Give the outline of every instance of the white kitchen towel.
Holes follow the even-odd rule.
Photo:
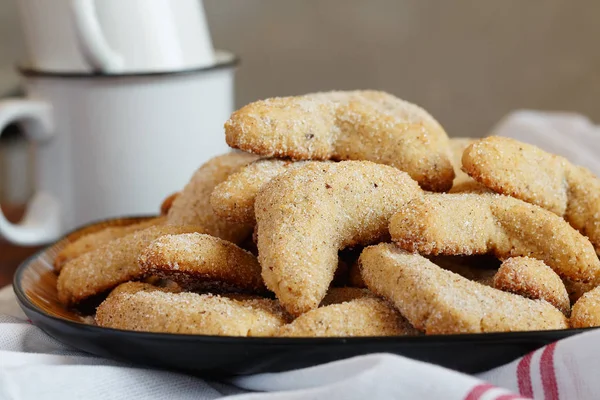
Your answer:
[[[475,376],[463,374],[433,365],[390,354],[372,354],[289,372],[239,377],[226,382],[216,382],[183,374],[154,370],[95,357],[72,349],[51,338],[27,321],[17,304],[11,287],[0,290],[0,399],[63,399],[82,398],[91,400],[128,399],[214,399],[230,395],[237,399],[392,399],[507,400],[532,398],[541,399],[567,399],[572,400],[600,398],[600,330],[594,330],[549,345],[509,364]],[[599,145],[600,130],[586,119],[572,114],[519,111],[502,120],[493,130],[494,134],[515,137],[567,157],[600,175]]]

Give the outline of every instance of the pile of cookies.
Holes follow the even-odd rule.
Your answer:
[[[97,309],[95,320],[99,326],[142,331],[237,336],[374,336],[523,331],[600,326],[600,202],[600,180],[585,169],[535,147],[506,138],[449,139],[440,124],[422,108],[380,91],[356,91],[313,94],[254,102],[233,113],[225,125],[226,142],[237,151],[213,158],[199,168],[182,191],[164,200],[162,216],[124,227],[111,227],[83,237],[65,247],[55,260],[59,299],[70,307],[99,294],[110,293]]]

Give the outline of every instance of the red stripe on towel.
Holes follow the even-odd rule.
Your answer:
[[[479,384],[473,387],[471,391],[469,392],[465,398],[465,400],[479,400],[483,394],[484,394],[491,389],[495,388],[495,386],[487,383],[482,383],[484,384]]]
[[[554,356],[556,345],[556,343],[552,343],[543,350],[540,361],[540,369],[542,384],[544,391],[544,398],[547,400],[557,400],[559,399],[557,382],[554,364]]]
[[[519,363],[517,367],[517,377],[519,392],[522,396],[533,397],[533,393],[531,377],[531,368],[530,368],[533,352],[525,356]]]

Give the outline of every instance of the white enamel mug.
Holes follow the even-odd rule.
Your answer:
[[[112,74],[177,71],[208,66],[214,64],[214,53],[201,0],[18,0],[28,55],[27,65],[33,69],[54,72],[99,72]]]
[[[34,148],[36,193],[21,224],[11,224],[0,212],[0,235],[18,244],[29,245],[47,243],[80,225],[99,219],[130,215],[156,214],[162,200],[169,194],[181,189],[200,165],[209,158],[227,151],[222,126],[233,110],[233,79],[236,60],[231,54],[218,54],[219,61],[212,67],[176,73],[124,75],[119,76],[95,75],[61,75],[22,70],[27,98],[0,100],[0,132],[10,123],[17,123]]]

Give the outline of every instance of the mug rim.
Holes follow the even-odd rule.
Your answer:
[[[148,77],[171,76],[188,75],[202,72],[206,72],[237,67],[241,62],[240,58],[234,53],[222,50],[215,50],[215,57],[216,61],[211,65],[199,67],[188,68],[179,70],[167,71],[128,72],[122,73],[105,73],[96,71],[92,72],[69,71],[45,71],[17,64],[16,68],[20,75],[27,77],[69,78],[74,79],[101,78],[127,78]]]

